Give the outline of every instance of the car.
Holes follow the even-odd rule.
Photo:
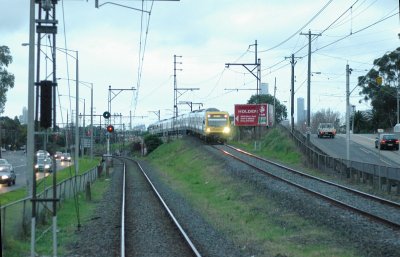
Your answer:
[[[16,181],[16,175],[14,171],[13,166],[5,159],[0,159],[0,183],[3,184],[7,184],[8,186],[15,185]]]
[[[50,157],[49,151],[48,153],[46,150],[38,150],[36,154],[37,158],[41,158]]]
[[[62,153],[63,152],[57,151],[56,151],[54,155],[54,158],[57,159],[61,159]]]
[[[69,161],[70,162],[71,161],[71,157],[70,153],[63,153],[61,156],[60,160],[63,161]]]
[[[380,150],[385,149],[390,149],[399,150],[399,140],[396,134],[381,134],[375,138],[375,148],[378,148],[378,146]]]
[[[49,157],[45,157],[43,158],[38,158],[34,168],[36,172],[40,171],[41,172],[52,172],[53,170],[53,162],[51,158]]]
[[[317,134],[318,138],[328,137],[330,138],[334,138],[336,134],[336,130],[334,127],[333,123],[320,123],[317,130],[318,131]]]

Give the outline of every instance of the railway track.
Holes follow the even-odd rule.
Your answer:
[[[125,158],[119,158],[124,167],[123,185],[121,185],[122,190],[121,219],[120,256],[195,256],[200,257],[201,255],[193,243],[161,196],[140,164],[131,159]]]
[[[400,230],[400,204],[343,186],[338,184],[315,177],[271,161],[259,157],[229,145],[214,145],[213,147],[225,154],[255,169],[262,174],[269,176],[284,182],[325,200],[341,208],[349,210],[394,229]]]

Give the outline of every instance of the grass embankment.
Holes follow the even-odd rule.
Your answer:
[[[62,256],[66,251],[65,246],[69,243],[76,241],[75,231],[77,230],[78,218],[74,199],[69,199],[61,203],[61,208],[58,209],[57,216],[57,223],[58,231],[57,235],[59,256]],[[79,209],[79,219],[81,224],[84,224],[93,212],[97,202],[102,198],[103,194],[108,187],[109,181],[103,177],[98,179],[91,187],[91,191],[92,201],[87,201],[83,192],[78,195]],[[51,219],[46,225],[37,224],[36,231],[37,242],[36,243],[36,253],[40,254],[40,256],[52,256],[52,231],[51,229],[42,235],[43,231],[51,227]],[[6,256],[15,257],[24,256],[28,256],[30,251],[30,236],[16,239],[12,238],[6,238],[7,242],[5,252]],[[0,195],[0,198],[3,203],[7,201],[14,201],[26,197],[26,189],[20,189],[15,191]],[[94,160],[86,159],[80,159],[79,164],[79,175],[94,167],[99,163],[98,159]],[[57,181],[59,182],[75,174],[75,170],[72,164],[72,167],[68,167],[57,172]],[[52,180],[52,176],[48,176],[46,183],[42,182],[41,184],[51,185]]]
[[[227,175],[222,164],[217,162],[205,152],[182,140],[178,140],[158,147],[147,159],[160,169],[166,182],[187,198],[215,227],[230,237],[243,249],[254,246],[264,252],[265,256],[357,256],[354,250],[345,247],[334,238],[341,238],[327,228],[316,227],[312,222],[281,206],[280,203],[261,195],[255,188],[244,181]],[[294,146],[278,130],[273,130],[263,140],[263,146],[259,154],[266,156],[272,156],[283,161],[288,160],[293,164],[298,164],[301,155],[294,151]],[[252,147],[251,143],[239,142],[240,146],[247,149]]]

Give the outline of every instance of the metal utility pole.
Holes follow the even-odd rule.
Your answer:
[[[56,99],[55,95],[56,89],[56,38],[58,21],[56,19],[56,5],[58,1],[49,1],[51,0],[38,1],[30,0],[29,59],[28,92],[28,121],[27,144],[27,166],[32,175],[32,180],[27,181],[28,187],[32,184],[32,191],[28,190],[31,197],[32,206],[31,225],[31,257],[35,256],[36,228],[37,202],[51,201],[53,205],[53,255],[57,257],[57,237],[56,233],[57,229],[56,202],[57,202],[56,183],[56,172],[53,172],[53,194],[52,198],[38,198],[36,193],[36,174],[34,168],[35,136],[35,128],[38,120],[39,100],[39,87],[42,83],[40,70],[41,58],[41,39],[47,35],[49,40],[52,53],[52,69],[53,81],[51,81],[51,92],[50,96],[51,114],[50,122],[52,122],[54,130],[56,127]],[[35,55],[35,31],[38,35],[36,44],[37,54],[36,77],[36,83],[34,73],[35,69],[34,65]],[[35,106],[35,85],[36,87],[36,109]],[[41,122],[45,117],[41,112]],[[37,19],[35,14],[37,4]],[[46,79],[48,74],[45,74]]]
[[[176,58],[182,58],[182,56],[180,56],[174,55],[174,89],[174,109],[173,107],[174,113],[174,118],[176,119],[178,115],[178,108],[177,104],[178,94],[177,85],[176,72],[177,70],[182,71],[182,69],[177,69],[177,64],[182,64],[182,62],[177,62]]]
[[[349,84],[349,78],[352,70],[350,69],[348,63],[346,66],[346,157],[349,165],[350,159],[350,150],[349,146],[350,140],[350,121],[349,123],[350,117],[350,108],[349,99],[350,95]]]
[[[137,90],[133,87],[132,87],[129,89],[113,89],[112,90],[111,85],[109,85],[108,103],[108,111],[111,115],[111,103],[113,99],[117,96],[123,91],[132,91]],[[111,155],[110,154],[110,143],[109,132],[107,135],[107,156]],[[111,120],[109,117],[107,125],[110,125]],[[114,91],[117,91],[117,93],[112,92]]]
[[[178,88],[177,86],[176,71],[182,71],[182,69],[177,69],[177,64],[182,64],[182,62],[177,62],[176,59],[178,58],[182,58],[182,56],[180,56],[174,55],[174,116],[175,120],[177,118],[179,114],[178,109],[178,99],[185,93],[189,91],[199,90],[199,88]]]
[[[152,113],[154,113],[157,117],[159,122],[160,120],[160,110],[156,111],[148,111]]]
[[[311,36],[321,36],[321,34],[312,34],[310,30],[309,31],[308,33],[300,33],[300,35],[307,35],[309,40],[308,49],[308,65],[307,84],[307,141],[309,144],[310,140],[311,127],[310,123],[311,109],[310,105],[311,77]]]
[[[276,78],[275,76],[274,83],[274,99],[273,104],[274,108],[273,113],[274,120],[274,124],[276,124],[276,88],[277,90],[276,85]]]
[[[190,108],[191,113],[193,110],[193,105],[199,105],[199,108],[203,106],[203,103],[196,103],[189,101],[180,101],[179,104],[187,104]]]
[[[294,130],[294,84],[295,80],[294,71],[295,64],[298,62],[294,60],[297,58],[300,59],[300,57],[295,57],[293,53],[291,56],[292,57],[284,57],[286,58],[284,59],[291,58],[291,62],[290,60],[291,66],[291,103],[291,131],[293,134]]]
[[[256,95],[258,96],[260,88],[261,80],[261,58],[260,60],[257,56],[258,51],[257,49],[258,43],[257,45],[257,40],[255,40],[255,44],[251,45],[249,45],[249,49],[251,46],[255,46],[255,62],[253,63],[226,63],[224,67],[229,68],[229,66],[238,65],[242,66],[252,74],[256,79]],[[256,75],[253,71],[255,70],[257,69]]]

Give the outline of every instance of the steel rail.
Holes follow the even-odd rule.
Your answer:
[[[167,211],[170,217],[187,243],[193,252],[197,257],[201,257],[201,255],[187,234],[177,220],[170,209],[153,184],[148,176],[139,163],[135,161],[138,166],[146,178],[148,182],[151,186],[154,192],[157,196],[159,200]]]
[[[134,162],[139,168],[142,173],[145,177],[158,199],[161,203],[167,212],[170,218],[178,229],[181,235],[185,240],[186,243],[195,255],[197,257],[202,257],[202,256],[199,252],[196,247],[178,221],[156,188],[140,164],[136,161],[132,159],[124,157],[126,158],[121,158],[121,159],[125,159]],[[124,174],[125,172],[125,165],[124,167]]]
[[[328,196],[315,191],[298,184],[286,179],[275,175],[256,166],[222,149],[217,148],[216,146],[212,146],[212,147],[237,160],[253,168],[262,174],[267,175],[281,181],[298,188],[302,190],[307,193],[309,193],[327,201],[339,207],[361,214],[370,219],[377,221],[386,225],[392,228],[400,229],[400,224],[391,221],[381,217],[377,216],[355,207],[347,204],[343,202],[332,198]]]
[[[230,145],[224,145],[227,147],[234,150],[262,161],[266,162],[273,165],[291,172],[295,174],[299,175],[325,183],[339,188],[349,192],[357,194],[362,197],[376,201],[393,207],[400,208],[400,203],[395,202],[370,194],[354,189],[345,186],[326,180],[310,175],[302,172],[283,165],[263,158]]]
[[[121,232],[120,230],[121,235],[121,239],[120,246],[121,244],[120,251],[121,257],[125,257],[125,211],[126,189],[126,165],[124,160],[123,165],[123,173],[122,192],[122,198],[121,217]]]

